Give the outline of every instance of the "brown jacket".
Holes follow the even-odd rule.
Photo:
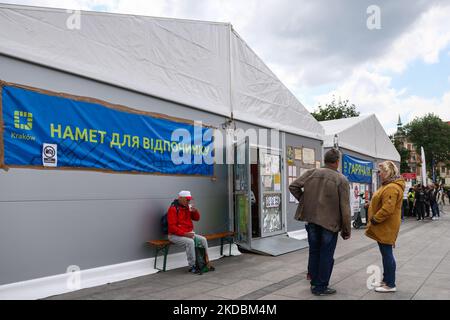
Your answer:
[[[405,184],[404,180],[401,178],[379,188],[372,198],[368,212],[368,223],[365,235],[381,243],[394,245],[397,238],[401,222],[401,209]]]
[[[335,232],[342,230],[342,234],[350,236],[351,232],[351,216],[349,196],[349,184],[346,178],[342,174],[330,167],[326,167],[322,168],[309,170],[291,184],[289,189],[293,196],[299,200],[299,204],[295,215],[295,219],[312,223],[319,225],[328,230]]]

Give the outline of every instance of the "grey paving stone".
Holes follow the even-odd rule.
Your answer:
[[[444,289],[443,288],[427,287],[424,286],[414,295],[413,300],[450,300],[450,288]]]
[[[307,300],[358,300],[359,298],[359,297],[351,295],[340,293],[342,292],[337,291],[335,294],[327,296],[313,296]]]
[[[435,270],[435,272],[443,274],[450,274],[450,260],[445,259],[439,264]]]
[[[187,286],[182,285],[177,287],[172,287],[168,289],[153,293],[141,295],[141,299],[142,298],[165,300],[169,299],[172,300],[180,300],[187,299],[190,297],[201,294],[220,287],[220,284],[214,284],[207,282],[197,282]]]
[[[450,289],[450,274],[446,273],[441,273],[435,272],[430,275],[430,276],[425,282],[423,286],[426,287],[439,288],[446,289]]]
[[[236,299],[259,289],[270,284],[268,282],[245,279],[236,283],[213,290],[209,291],[208,293],[214,296],[221,297],[229,299]]]
[[[414,294],[413,293],[403,292],[400,290],[394,293],[378,293],[373,290],[364,295],[361,300],[411,300]]]
[[[273,294],[269,294],[257,299],[260,300],[296,300],[295,298],[284,296]]]
[[[190,296],[184,300],[230,300],[222,297],[220,297],[214,296],[206,294],[197,294],[199,295]]]
[[[348,277],[341,281],[337,283],[332,285],[332,287],[342,294],[360,297],[364,296],[368,291],[370,291],[367,287],[367,280],[370,275],[368,274],[359,272],[352,276]]]
[[[229,285],[242,281],[242,279],[235,277],[231,272],[230,274],[224,275],[215,276],[211,276],[205,279],[204,281],[217,284],[226,286]]]
[[[258,275],[256,273],[254,276],[250,276],[250,279],[258,280],[263,281],[267,281],[273,283],[279,282],[279,281],[287,279],[304,271],[305,270],[299,270],[296,268],[281,268],[275,270]]]
[[[284,296],[296,299],[307,299],[311,298],[312,294],[310,289],[310,285],[308,280],[303,280],[276,291],[272,294]]]
[[[425,282],[426,278],[427,277],[421,276],[413,276],[399,272],[397,272],[396,275],[396,284],[398,291],[402,292],[411,293],[413,294],[417,292]]]

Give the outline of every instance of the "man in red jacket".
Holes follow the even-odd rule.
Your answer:
[[[200,214],[197,208],[190,204],[192,197],[190,191],[181,191],[178,195],[178,199],[173,202],[169,208],[167,217],[168,223],[168,238],[171,242],[185,247],[189,268],[189,272],[196,273],[198,272],[195,265],[195,245],[194,238],[201,241],[202,244],[208,253],[208,246],[206,238],[200,235],[194,233],[192,220],[196,221],[200,221]]]

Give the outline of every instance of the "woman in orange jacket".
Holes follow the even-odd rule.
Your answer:
[[[396,264],[393,251],[400,227],[401,221],[401,210],[405,185],[404,179],[399,176],[399,171],[396,165],[391,161],[386,161],[379,164],[379,174],[381,179],[382,185],[373,196],[368,211],[368,225],[365,235],[371,238],[378,242],[379,248],[382,256],[383,268],[383,280],[378,283],[374,283],[375,291],[380,292],[396,292],[395,278]]]

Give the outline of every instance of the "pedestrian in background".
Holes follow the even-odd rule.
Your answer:
[[[432,212],[432,220],[439,220],[440,215],[439,213],[439,209],[437,199],[439,191],[439,189],[438,185],[433,185],[435,184],[431,185],[430,200],[430,204]]]
[[[376,292],[396,292],[396,287],[395,278],[396,264],[393,251],[400,227],[401,221],[401,209],[403,198],[403,194],[405,187],[405,182],[399,174],[399,170],[392,161],[386,161],[379,164],[379,173],[382,185],[373,196],[369,207],[368,216],[368,224],[365,235],[377,241],[382,256],[383,270],[383,278],[381,282],[373,284]]]
[[[415,216],[414,211],[414,189],[412,188],[410,188],[408,192],[408,202],[409,212],[409,216]]]
[[[299,203],[295,216],[296,220],[305,221],[308,235],[309,249],[308,271],[311,278],[311,292],[315,295],[328,295],[336,293],[336,290],[328,287],[334,264],[334,256],[339,230],[344,241],[351,237],[351,217],[349,187],[348,179],[336,170],[339,166],[340,152],[334,148],[325,153],[324,158],[325,166],[321,168],[311,169],[306,172],[289,186],[289,190]]]
[[[401,211],[401,218],[402,222],[404,220],[405,212],[408,212],[408,192],[405,190],[403,194],[403,197]]]
[[[438,187],[437,200],[438,206],[440,211],[442,211],[445,204],[445,200],[444,199],[445,195],[444,191],[445,192],[443,187],[442,184]]]
[[[415,193],[415,201],[414,205],[416,209],[417,220],[419,221],[423,221],[424,220],[425,208],[425,193],[420,183],[416,188]]]
[[[430,202],[431,194],[431,190],[429,186],[423,186],[424,190],[424,195],[425,195],[424,199],[425,209],[425,217],[430,218],[430,211],[431,207]]]

